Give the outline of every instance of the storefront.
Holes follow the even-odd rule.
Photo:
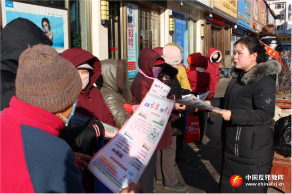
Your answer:
[[[201,48],[200,48],[202,41],[200,34],[201,19],[203,19],[203,15],[204,9],[196,5],[191,3],[185,2],[183,4],[179,4],[179,2],[171,1],[167,1],[167,9],[172,10],[172,14],[175,18],[175,28],[174,33],[172,37],[172,42],[173,42],[179,45],[183,48],[183,64],[188,68],[187,57],[192,53],[197,52],[201,52]]]
[[[211,47],[215,47],[221,50],[223,57],[226,50],[230,51],[231,49],[231,36],[232,30],[231,26],[237,24],[237,19],[238,5],[237,1],[233,1],[223,0],[221,1],[214,1],[214,8],[212,13],[212,17],[208,16],[206,16],[206,23],[208,24],[206,29],[207,33],[207,38],[209,39],[207,42],[207,46],[205,49],[205,53],[207,53],[208,49]],[[222,67],[223,65],[223,60],[222,59],[218,66]]]
[[[245,0],[243,1],[238,1],[238,21],[237,25],[232,26],[232,30],[231,47],[231,52],[233,52],[234,46],[233,47],[234,43],[240,38],[249,35],[250,32],[252,32],[251,25],[251,4],[252,0]]]

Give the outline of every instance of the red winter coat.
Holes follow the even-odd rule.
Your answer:
[[[208,59],[208,68],[206,69],[206,73],[210,73],[211,78],[212,90],[209,96],[209,97],[213,97],[216,92],[217,85],[219,81],[220,77],[220,75],[219,66],[218,61],[219,63],[222,58],[222,54],[221,52],[218,48],[213,47],[209,48],[206,58],[207,57]],[[212,56],[213,56],[215,52],[219,52],[220,54],[220,56],[218,60],[213,62],[212,60]]]
[[[152,85],[153,80],[145,77],[145,76],[138,72],[138,73],[134,79],[134,80],[131,87],[131,91],[133,99],[133,103],[140,104]],[[147,76],[152,77],[153,77],[153,73],[152,71],[155,61],[161,57],[159,54],[151,49],[147,48],[148,49],[142,49],[139,56],[138,63],[139,69],[141,69]],[[165,130],[157,146],[156,150],[161,150],[171,145],[172,141],[171,130],[171,124],[169,121],[166,126]]]
[[[93,71],[90,75],[90,79],[89,83],[85,89],[81,91],[78,97],[78,102],[75,111],[76,115],[91,117],[93,114],[97,117],[99,121],[106,123],[110,125],[115,126],[115,122],[113,116],[110,111],[105,102],[98,88],[93,85],[101,74],[101,65],[99,59],[90,53],[82,49],[78,48],[73,48],[65,51],[60,55],[72,63],[76,67],[86,62],[93,67]]]
[[[210,74],[205,72],[200,72],[196,70],[192,70],[194,69],[192,67],[191,70],[187,72],[187,75],[191,86],[192,92],[196,92],[198,94],[202,94],[212,89],[212,84],[210,80]],[[192,66],[195,67],[207,67],[208,65],[208,59],[204,57],[199,57]],[[211,95],[207,96],[210,97],[210,96]]]

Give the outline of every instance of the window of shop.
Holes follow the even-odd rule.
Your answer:
[[[275,4],[275,9],[281,9],[285,8],[285,7],[284,3],[277,3],[279,4]]]
[[[277,30],[283,30],[284,29],[284,25],[278,25],[277,28]]]
[[[286,31],[287,30],[289,32],[291,32],[292,26],[291,24],[288,24],[287,27]]]
[[[284,19],[284,14],[279,14],[281,15],[277,15],[277,19],[282,20]]]
[[[146,48],[150,48],[152,49],[159,46],[159,14],[158,12],[152,11],[142,8],[139,7],[139,28],[140,34],[139,46],[140,50]]]

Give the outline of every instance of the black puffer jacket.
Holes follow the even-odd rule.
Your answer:
[[[0,56],[1,62],[1,68],[0,66],[1,74],[1,105],[0,109],[1,111],[9,106],[10,99],[15,95],[15,82],[16,74],[18,66],[18,60],[21,53],[30,46],[31,47],[38,44],[52,45],[51,41],[44,33],[39,27],[29,20],[22,18],[17,18],[6,25],[3,29],[0,35],[1,39],[0,50],[1,58]]]
[[[252,193],[259,192],[263,193],[267,191],[267,186],[246,186],[245,183],[261,183],[268,182],[264,180],[258,181],[250,179],[248,180],[247,176],[258,175],[269,175],[271,169],[274,152],[273,137],[273,119],[275,111],[275,92],[276,94],[275,81],[272,75],[279,73],[281,69],[281,65],[274,60],[267,62],[258,64],[249,71],[245,73],[241,71],[234,69],[233,78],[230,82],[226,90],[225,96],[222,98],[210,99],[212,105],[218,107],[232,111],[231,121],[223,121],[222,126],[222,140],[224,152],[223,170],[221,176],[220,191],[224,193],[234,192],[239,193],[243,193],[248,192]],[[231,186],[229,178],[234,175],[241,175],[243,183],[238,187]]]

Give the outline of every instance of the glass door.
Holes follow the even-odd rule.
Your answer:
[[[184,19],[175,18],[175,43],[182,47],[183,49],[183,61],[182,63],[187,67],[188,67],[187,58],[189,54],[189,43],[188,26],[188,21]]]
[[[139,17],[140,15],[139,22],[139,29],[140,33],[139,38],[140,38],[139,45],[140,50],[144,49],[145,48],[150,48],[152,49],[159,46],[159,13],[155,11],[148,10],[142,9],[144,8],[139,8],[139,13],[140,11]]]

